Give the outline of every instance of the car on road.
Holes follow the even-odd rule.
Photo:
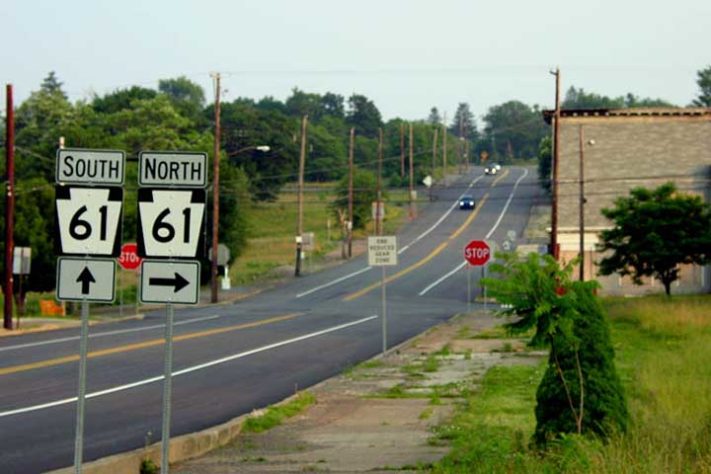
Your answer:
[[[471,210],[475,208],[475,202],[473,196],[469,195],[464,195],[460,198],[459,203],[459,209],[464,210]]]
[[[499,172],[500,166],[495,164],[489,164],[491,165],[487,165],[484,169],[485,174],[488,175],[495,175]]]

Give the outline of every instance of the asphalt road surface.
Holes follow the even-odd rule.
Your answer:
[[[174,337],[174,367],[171,432],[175,436],[203,429],[285,398],[382,351],[381,268],[368,268],[365,254],[345,264],[314,274],[309,274],[236,304],[176,309]],[[387,268],[387,344],[391,347],[467,309],[467,268],[463,262],[463,248],[473,238],[503,242],[510,230],[520,236],[527,222],[530,207],[542,196],[532,169],[505,167],[499,176],[484,176],[481,168],[472,168],[469,174],[435,191],[436,200],[418,209],[418,216],[398,234],[399,265]],[[6,473],[39,472],[73,465],[78,361],[78,328],[0,339],[0,471]],[[90,329],[84,452],[85,462],[161,440],[164,311],[155,311],[140,321],[126,321]],[[475,211],[459,211],[457,199],[463,194],[472,194],[478,202]],[[475,287],[481,272],[478,268],[469,273]]]

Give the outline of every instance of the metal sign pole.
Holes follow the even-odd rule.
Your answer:
[[[382,349],[383,354],[385,354],[387,350],[387,323],[386,300],[386,265],[381,266],[382,272],[382,278],[381,282],[382,290]]]
[[[172,372],[173,329],[174,309],[172,304],[167,304],[166,309],[167,315],[166,319],[165,334],[164,371],[163,402],[162,444],[161,473],[168,474],[169,470],[170,425],[171,417]]]
[[[471,265],[467,263],[467,313],[471,312]]]
[[[487,308],[487,295],[486,286],[483,282],[482,284],[483,288],[484,309],[486,312]],[[482,266],[482,271],[481,269],[482,275],[482,279],[485,278],[486,274],[486,269],[487,265],[486,264]]]
[[[75,449],[74,464],[76,474],[81,474],[82,470],[83,448],[83,438],[85,411],[86,379],[86,367],[88,343],[88,330],[89,304],[85,299],[81,304],[81,321],[80,344],[79,376],[77,402],[75,441]]]

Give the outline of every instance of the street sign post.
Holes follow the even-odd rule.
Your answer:
[[[206,200],[205,187],[207,183],[207,154],[190,152],[159,152],[147,151],[139,153],[138,194],[138,255],[150,259],[142,261],[140,281],[140,301],[144,303],[166,303],[166,324],[165,335],[161,472],[167,474],[169,470],[169,452],[171,412],[173,332],[174,304],[198,304],[200,292],[200,261],[186,260],[200,258],[203,248],[202,239]]]
[[[56,233],[55,240],[58,254],[56,296],[60,301],[81,301],[80,351],[76,421],[74,466],[76,472],[80,472],[83,458],[83,435],[86,385],[86,365],[88,342],[89,301],[109,303],[115,298],[115,260],[94,257],[115,257],[119,255],[122,216],[123,186],[125,177],[125,152],[112,150],[70,149],[59,148],[56,155],[55,196]]]
[[[382,311],[382,349],[383,355],[387,350],[387,314],[386,291],[386,267],[397,265],[397,236],[380,236],[372,237],[368,237],[368,262],[370,266],[381,266],[381,289]]]
[[[467,309],[469,313],[471,309],[471,266],[482,266],[482,278],[485,274],[485,266],[489,260],[491,255],[491,248],[487,242],[482,240],[472,240],[464,247],[464,259],[468,262],[467,269]],[[486,310],[486,301],[485,286],[484,289],[484,304]]]

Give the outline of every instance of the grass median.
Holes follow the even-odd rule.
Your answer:
[[[632,422],[628,433],[613,435],[607,443],[588,438],[568,436],[543,453],[530,447],[529,442],[535,426],[535,392],[546,365],[495,367],[486,374],[481,390],[469,396],[449,423],[438,428],[432,442],[450,441],[452,451],[434,467],[434,472],[446,473],[463,472],[574,472],[711,472],[711,295],[698,296],[650,297],[633,299],[609,298],[603,300],[610,316],[618,369],[627,393]]]

